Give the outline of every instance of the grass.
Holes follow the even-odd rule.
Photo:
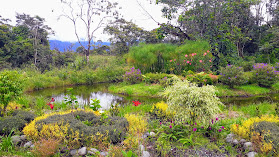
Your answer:
[[[271,92],[271,90],[267,88],[256,86],[258,85],[244,85],[239,87],[236,89],[242,90],[247,93],[251,95],[266,94]]]
[[[120,108],[120,111],[118,115],[122,117],[126,114],[130,114],[133,113],[145,116],[151,109],[152,107],[152,105],[146,104],[144,105],[135,106],[133,105],[126,105]]]
[[[253,104],[246,106],[233,106],[233,110],[238,111],[244,113],[244,115],[248,115],[252,117],[258,116],[262,115],[271,114],[275,115],[275,111],[276,105],[275,103],[264,102],[262,103],[257,104]]]
[[[228,86],[224,85],[217,84],[216,87],[217,91],[216,94],[218,97],[233,96],[246,96],[257,95],[261,95],[271,93],[272,90],[267,88],[256,86],[258,85],[244,85],[233,88],[235,89],[230,89]],[[277,88],[276,84],[275,86],[274,84],[275,88]],[[279,83],[278,85],[278,90],[279,88]]]
[[[108,89],[110,92],[127,95],[132,96],[141,96],[158,97],[159,95],[159,91],[160,93],[163,89],[163,87],[162,86],[157,84],[153,85],[147,85],[144,83],[129,85],[128,85],[124,83],[120,83],[122,84],[115,85],[111,85]]]

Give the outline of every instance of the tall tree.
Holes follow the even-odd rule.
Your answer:
[[[87,63],[89,62],[89,58],[90,50],[92,46],[92,41],[96,31],[102,27],[104,27],[106,22],[113,17],[116,18],[118,17],[118,13],[116,9],[117,3],[112,3],[111,1],[107,0],[61,0],[62,4],[64,4],[65,8],[64,8],[62,17],[66,17],[68,19],[73,23],[76,37],[81,46],[85,49],[86,49],[86,54],[85,52]],[[78,27],[79,23],[83,25],[86,31],[85,35],[87,43],[87,47],[81,44],[81,40],[84,36],[80,34],[80,29],[84,29],[82,27]]]
[[[40,16],[31,17],[30,15],[24,14],[18,14],[16,15],[17,21],[17,26],[22,26],[26,27],[30,31],[29,35],[29,39],[31,39],[33,44],[34,52],[34,62],[35,66],[37,66],[38,54],[39,48],[40,50],[40,45],[47,46],[49,46],[48,38],[47,36],[51,33],[53,33],[52,29],[43,23],[45,22],[44,18],[38,17]]]

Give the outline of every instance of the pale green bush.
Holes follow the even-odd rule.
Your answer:
[[[177,79],[177,83],[176,81],[173,86],[170,86],[166,88],[162,95],[167,98],[167,103],[170,107],[168,109],[176,113],[175,116],[175,120],[179,122],[186,121],[184,120],[189,121],[192,123],[194,123],[198,121],[204,123],[205,123],[207,119],[209,121],[215,115],[220,111],[219,105],[223,105],[215,93],[215,88],[216,87],[207,85],[208,86],[199,87],[198,88],[196,84],[193,84],[186,80],[182,81]]]

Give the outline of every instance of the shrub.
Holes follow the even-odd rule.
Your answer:
[[[278,150],[279,146],[279,128],[278,123],[263,121],[259,122],[254,123],[252,127],[250,132],[252,132],[252,138],[253,140],[253,136],[261,136],[261,137],[260,141],[254,142],[257,146],[258,144],[258,149],[263,153],[269,153],[272,149],[277,150]]]
[[[268,115],[264,115],[260,117],[254,117],[246,120],[242,122],[242,125],[236,124],[231,125],[231,131],[240,136],[244,138],[249,139],[251,136],[251,130],[254,124],[260,122],[267,121],[265,122],[270,122],[279,123],[279,118],[278,116]]]
[[[14,129],[20,131],[22,131],[26,123],[28,123],[34,119],[35,117],[36,116],[32,113],[27,111],[17,110],[15,110],[11,115],[0,119],[0,133],[3,134],[7,135],[8,134]]]
[[[75,146],[78,146],[78,144],[83,144],[87,143],[89,144],[93,144],[99,140],[104,139],[105,142],[117,143],[122,141],[128,128],[128,123],[125,118],[115,117],[107,117],[97,116],[93,111],[75,110],[73,111],[68,111],[49,114],[44,115],[36,118],[23,129],[24,134],[29,138],[36,140],[43,138],[47,139],[52,138],[60,139],[67,143],[67,141],[76,142]],[[78,141],[72,141],[68,139],[75,139]]]
[[[26,123],[27,122],[20,117],[18,116],[13,117],[11,116],[6,116],[8,117],[1,118],[0,121],[0,133],[6,135],[10,133],[13,129],[21,131],[24,127]]]
[[[16,71],[4,71],[0,73],[0,104],[3,104],[4,106],[4,112],[9,102],[15,99],[22,93],[23,87],[23,79],[21,75]]]
[[[169,111],[170,110],[166,110],[168,109],[168,105],[165,102],[161,101],[163,102],[159,102],[153,105],[150,111],[150,115],[156,118],[163,119],[171,119],[174,115],[174,113]]]
[[[125,117],[129,123],[129,129],[128,133],[129,133],[127,138],[124,140],[124,144],[128,147],[133,148],[137,148],[141,139],[142,136],[145,131],[146,131],[147,123],[143,118],[143,117],[135,115],[136,114],[127,114],[123,117]]]
[[[124,81],[128,82],[132,84],[134,84],[140,82],[141,82],[142,78],[141,72],[140,69],[136,69],[133,67],[129,69],[131,70],[130,71],[126,71],[125,75],[123,75],[124,79]]]
[[[213,79],[211,78],[215,76],[211,75],[210,75],[203,72],[199,72],[201,73],[197,73],[192,75],[188,75],[187,74],[186,79],[189,81],[193,83],[195,83],[200,87],[204,85],[211,85],[213,84]],[[216,82],[215,80],[217,79],[214,80]]]
[[[146,80],[146,83],[157,83],[155,84],[162,82],[164,78],[165,79],[170,78],[171,76],[165,73],[148,73],[144,75],[145,77],[149,78],[147,82]]]
[[[214,118],[212,117],[220,111],[220,110],[218,105],[222,105],[221,101],[216,96],[215,92],[216,92],[214,86],[209,86],[198,87],[194,84],[189,83],[189,81],[185,80],[183,81],[177,80],[177,82],[172,86],[167,87],[162,95],[167,98],[167,103],[169,106],[169,110],[173,112],[175,112],[175,119],[180,122],[185,120],[189,120],[193,123],[197,120],[204,122],[209,119]]]
[[[219,81],[224,84],[230,86],[228,87],[233,88],[236,84],[236,86],[241,85],[245,83],[245,79],[243,75],[244,73],[243,69],[242,67],[238,67],[231,65],[227,65],[227,67],[223,68],[222,66],[220,72],[220,76]]]
[[[277,77],[278,73],[273,67],[265,63],[258,63],[253,66],[253,81],[255,81],[259,86],[266,87],[270,87],[277,81]]]
[[[48,157],[52,156],[58,151],[59,147],[59,140],[55,139],[42,139],[34,143],[34,147],[35,146],[33,150],[31,151],[37,156]]]

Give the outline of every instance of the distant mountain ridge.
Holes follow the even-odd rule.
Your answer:
[[[76,49],[80,46],[79,42],[71,42],[65,41],[53,40],[49,40],[50,48],[52,50],[57,49],[62,52],[69,50],[76,51]],[[110,44],[110,42],[104,42],[100,43],[101,46],[105,45],[109,46]],[[87,46],[87,42],[83,41],[85,42],[81,42],[83,46],[84,45],[86,48]],[[93,48],[94,47],[90,48],[93,49]]]

